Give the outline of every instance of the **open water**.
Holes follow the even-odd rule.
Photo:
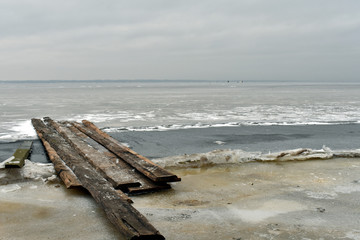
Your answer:
[[[31,125],[30,119],[48,116],[56,120],[89,120],[145,155],[156,158],[189,153],[198,153],[212,151],[218,149],[240,149],[246,151],[258,151],[265,152],[290,150],[304,148],[322,149],[323,145],[337,150],[357,153],[360,146],[360,82],[329,82],[253,81],[159,81],[145,80],[143,81],[0,81],[0,142],[5,144],[26,139],[36,139],[36,135]],[[123,140],[120,136],[126,136]],[[164,151],[165,146],[168,150]]]

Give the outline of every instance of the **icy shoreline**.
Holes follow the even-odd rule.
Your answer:
[[[187,154],[162,158],[151,159],[157,164],[163,167],[180,167],[184,168],[189,167],[199,167],[211,165],[226,164],[235,164],[251,162],[287,162],[296,161],[319,160],[328,160],[334,158],[360,158],[360,149],[350,150],[334,151],[324,146],[322,149],[316,150],[303,148],[284,151],[274,153],[264,154],[260,152],[248,152],[241,150],[235,150],[227,149],[215,150],[207,153]]]
[[[3,163],[0,164],[0,186],[15,183],[31,181],[38,181],[47,182],[56,181],[56,173],[52,163],[46,163],[48,164],[40,163],[35,163],[29,160],[25,160],[25,165],[21,168],[4,168]]]
[[[360,190],[358,172],[360,165],[360,158],[334,158],[327,161],[259,162],[248,162],[244,164],[222,164],[192,168],[186,167],[174,168],[175,173],[182,177],[182,181],[172,185],[173,189],[152,194],[133,197],[134,205],[166,238],[175,240],[240,239],[335,239],[357,240],[360,236],[357,207]],[[0,230],[4,239],[20,240],[25,238],[30,240],[41,239],[86,239],[90,240],[105,239],[122,239],[107,219],[102,210],[87,193],[73,189],[66,189],[64,185],[58,182],[47,181],[44,176],[52,177],[53,172],[48,165],[34,163],[37,167],[47,170],[43,176],[41,170],[36,174],[5,185],[0,185]],[[34,231],[34,226],[42,231]],[[29,167],[33,163],[27,163]]]

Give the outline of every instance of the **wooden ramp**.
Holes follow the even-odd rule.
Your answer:
[[[140,194],[170,188],[169,182],[181,181],[180,178],[168,171],[158,166],[145,157],[138,154],[120,143],[102,131],[90,122],[85,120],[81,123],[73,122],[57,122],[47,117],[42,120],[38,119],[32,119],[32,123],[47,152],[50,159],[53,163],[56,171],[65,184],[67,188],[76,187],[81,187],[85,188],[105,211],[109,219],[120,231],[126,239],[165,239],[162,235],[150,224],[146,218],[142,215],[131,205],[132,201],[125,193],[130,194]]]

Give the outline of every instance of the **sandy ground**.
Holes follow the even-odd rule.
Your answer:
[[[182,182],[173,184],[173,189],[161,192],[133,197],[135,207],[168,239],[182,240],[225,239],[360,239],[360,158],[339,159],[297,162],[267,163],[254,162],[250,163],[221,165],[209,167],[169,169],[182,177]],[[45,182],[41,179],[36,181],[13,181],[0,186],[0,239],[31,239],[122,239],[106,218],[102,211],[87,193],[77,190],[68,190],[60,183],[55,180]]]

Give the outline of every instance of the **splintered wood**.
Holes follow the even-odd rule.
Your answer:
[[[171,187],[167,182],[173,182],[182,180],[177,176],[155,164],[143,156],[124,146],[90,122],[85,120],[81,123],[73,122],[57,122],[49,118],[41,119],[32,119],[32,123],[48,154],[50,160],[53,162],[55,169],[67,188],[76,187],[82,187],[88,190],[93,197],[100,205],[104,210],[109,219],[118,229],[126,239],[165,239],[162,235],[150,224],[146,218],[142,215],[131,205],[132,201],[126,194],[137,194],[155,191]]]

